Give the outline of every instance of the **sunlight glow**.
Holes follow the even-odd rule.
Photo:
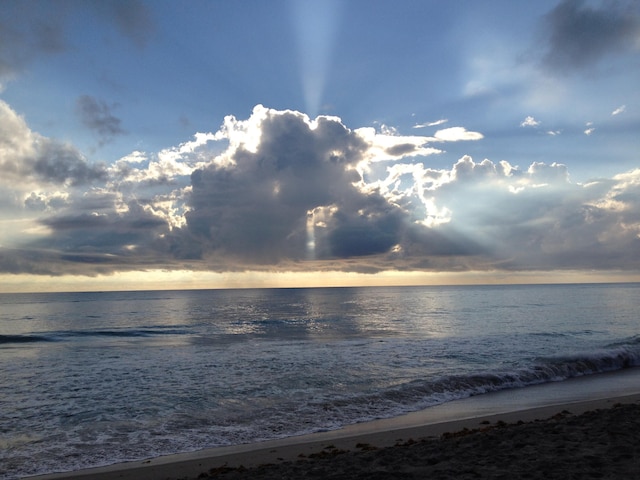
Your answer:
[[[138,290],[197,289],[342,287],[369,286],[456,285],[491,284],[524,284],[640,282],[640,275],[621,271],[542,271],[520,272],[496,271],[434,272],[406,271],[385,271],[374,274],[334,271],[281,272],[265,271],[226,272],[222,273],[185,270],[170,271],[154,269],[149,271],[122,272],[111,275],[94,277],[89,280],[84,276],[49,277],[37,275],[14,275],[0,274],[0,293],[23,292],[115,291]]]
[[[314,210],[307,211],[306,234],[306,239],[307,259],[315,259],[315,251],[316,247],[315,238],[315,215]]]
[[[295,31],[297,36],[301,78],[307,113],[312,117],[316,116],[320,110],[331,60],[331,53],[336,35],[336,28],[339,22],[340,3],[336,0],[326,0],[322,1],[310,0],[291,0],[291,7]]]

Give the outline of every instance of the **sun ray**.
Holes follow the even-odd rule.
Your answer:
[[[329,70],[332,51],[339,19],[340,2],[336,0],[295,0],[291,2],[292,12],[292,17],[297,38],[300,67],[300,72],[307,113],[313,118],[319,113],[323,99],[325,85]]]

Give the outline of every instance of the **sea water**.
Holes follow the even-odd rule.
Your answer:
[[[217,290],[79,293],[0,294],[0,479],[90,467],[177,453],[336,429],[349,424],[399,415],[468,396],[640,366],[640,284],[559,285]]]

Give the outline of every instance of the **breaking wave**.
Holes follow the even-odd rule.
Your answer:
[[[497,391],[511,389],[552,382],[557,382],[588,375],[610,372],[640,366],[640,335],[620,343],[612,344],[605,348],[588,354],[580,354],[539,358],[530,366],[511,371],[495,371],[447,376],[425,380],[417,380],[389,389],[359,396],[343,396],[319,405],[324,410],[335,410],[344,415],[349,411],[367,412],[367,416],[357,419],[361,421],[388,416],[383,412],[391,412],[395,415],[455,400]]]

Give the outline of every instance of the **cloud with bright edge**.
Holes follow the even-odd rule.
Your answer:
[[[477,160],[465,155],[449,168],[430,168],[430,159],[448,142],[481,140],[483,134],[456,127],[439,130],[432,136],[404,136],[387,129],[386,134],[369,127],[350,129],[338,117],[322,116],[313,119],[295,110],[278,111],[258,105],[245,121],[229,115],[215,133],[197,133],[191,140],[156,153],[135,151],[108,166],[91,164],[73,147],[38,135],[6,104],[0,103],[0,142],[3,222],[12,221],[12,234],[0,233],[0,273],[97,275],[121,271],[153,269],[208,271],[345,271],[369,273],[383,271],[428,271],[584,269],[638,269],[640,257],[640,169],[584,184],[572,183],[565,164],[536,162],[523,169],[507,161]]]

